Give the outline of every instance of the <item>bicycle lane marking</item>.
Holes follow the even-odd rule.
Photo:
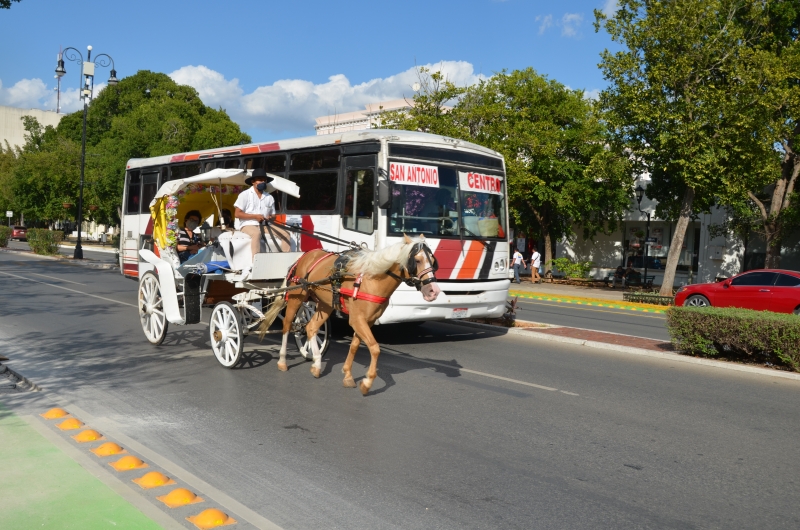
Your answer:
[[[77,290],[42,281],[6,272],[0,270],[0,274],[41,284],[56,288],[90,297],[131,307],[138,308],[137,305],[124,302],[92,294]]]

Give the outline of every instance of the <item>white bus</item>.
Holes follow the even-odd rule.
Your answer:
[[[504,158],[497,152],[468,142],[424,133],[390,130],[369,130],[252,144],[133,160],[127,163],[123,200],[120,263],[122,274],[135,278],[150,267],[139,258],[138,249],[152,249],[152,220],[148,206],[162,183],[172,179],[185,178],[218,168],[263,169],[288,179],[300,186],[300,199],[278,192],[274,194],[280,221],[378,249],[398,241],[404,235],[424,235],[438,262],[437,278],[443,293],[435,303],[424,303],[414,288],[401,284],[378,323],[494,317],[504,314],[509,286],[508,214]],[[294,246],[303,252],[320,247],[335,252],[347,249],[298,234]]]

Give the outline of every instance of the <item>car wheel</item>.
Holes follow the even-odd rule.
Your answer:
[[[683,305],[686,307],[711,307],[709,300],[705,296],[699,295],[691,295],[685,300]]]
[[[793,313],[796,315],[800,316],[800,307],[799,307],[795,309]]]

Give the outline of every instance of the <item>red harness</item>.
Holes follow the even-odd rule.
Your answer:
[[[363,274],[360,274],[356,280],[353,289],[343,287],[339,289],[340,295],[340,302],[342,310],[345,314],[349,314],[345,301],[345,297],[351,298],[354,300],[362,300],[378,304],[383,304],[387,302],[389,298],[373,295],[359,291],[362,281]]]

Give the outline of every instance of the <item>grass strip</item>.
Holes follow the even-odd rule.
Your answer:
[[[510,290],[509,295],[527,299],[531,299],[575,304],[635,311],[649,313],[666,314],[667,307],[653,304],[636,303],[628,302],[617,302],[601,299],[588,298],[569,296],[554,295],[535,293],[516,291]]]

